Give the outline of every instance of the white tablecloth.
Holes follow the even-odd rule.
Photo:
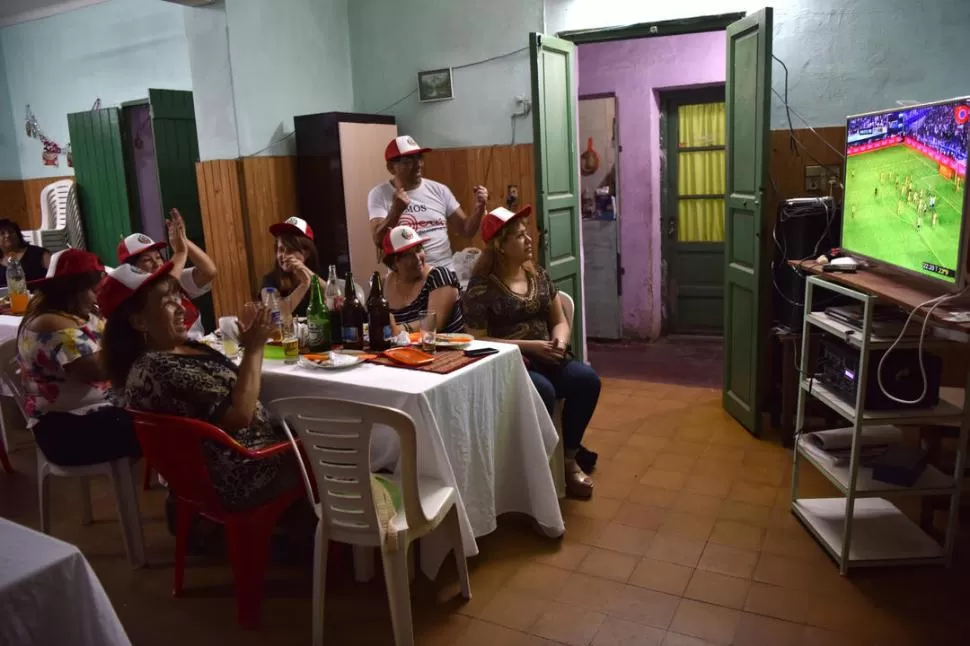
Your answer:
[[[19,326],[23,317],[7,315],[0,315],[0,343],[16,337]]]
[[[69,644],[73,646],[98,646],[131,645],[99,581],[83,556],[74,546],[0,518],[0,631],[0,645],[6,646]]]
[[[446,375],[368,364],[340,371],[315,370],[268,360],[264,363],[261,399],[265,401],[288,396],[321,396],[393,407],[411,415],[418,429],[417,456],[419,473],[454,485],[458,492],[458,508],[466,557],[479,554],[475,538],[495,530],[497,515],[517,511],[533,517],[549,536],[560,536],[565,530],[549,462],[559,436],[524,366],[516,345],[476,342],[472,347],[495,347],[500,352]],[[448,549],[443,536],[431,536],[421,542],[421,569],[433,579]],[[374,437],[371,454],[384,463],[395,456],[393,431],[386,429],[387,434]]]

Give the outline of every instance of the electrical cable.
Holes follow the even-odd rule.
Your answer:
[[[287,134],[263,148],[253,153],[241,156],[244,158],[257,156],[264,152],[281,144],[291,138],[295,136],[295,131],[288,133]]]

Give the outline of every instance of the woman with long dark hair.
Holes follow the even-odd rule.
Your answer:
[[[595,462],[595,454],[582,448],[582,439],[597,404],[601,386],[599,378],[590,366],[571,358],[569,349],[570,323],[566,318],[555,285],[544,270],[534,266],[532,241],[523,219],[530,214],[531,206],[514,213],[501,207],[489,212],[482,221],[482,239],[487,245],[475,266],[464,300],[465,321],[468,332],[478,337],[516,344],[522,353],[530,376],[551,416],[559,398],[565,400],[562,421],[567,495],[579,498],[590,498],[594,484],[580,464],[584,460],[588,471]],[[580,451],[585,451],[586,458],[580,458]]]
[[[0,252],[3,256],[0,260],[0,286],[6,286],[6,268],[12,259],[18,260],[23,268],[27,282],[42,279],[46,276],[51,256],[46,249],[28,243],[19,225],[12,220],[5,218],[0,220]]]
[[[312,228],[303,220],[297,217],[291,217],[281,223],[275,224],[268,229],[275,238],[275,265],[272,271],[264,276],[261,287],[277,289],[281,297],[281,309],[295,316],[305,316],[309,301],[309,288],[313,275],[318,274],[318,261]]]
[[[125,411],[112,405],[108,398],[110,386],[102,355],[103,320],[96,313],[96,291],[103,274],[103,267],[95,254],[75,249],[68,249],[52,255],[46,278],[28,284],[34,292],[18,331],[17,343],[23,383],[26,395],[25,408],[37,445],[51,463],[63,466],[88,465],[141,454],[131,421]]]

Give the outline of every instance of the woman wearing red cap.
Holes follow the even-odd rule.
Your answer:
[[[264,347],[272,327],[268,310],[260,308],[253,320],[243,324],[239,340],[245,351],[239,366],[203,344],[189,340],[184,325],[184,310],[177,281],[170,277],[170,263],[149,274],[127,265],[111,270],[103,282],[98,297],[98,303],[107,320],[104,337],[105,363],[113,385],[131,409],[199,419],[218,426],[247,449],[258,449],[287,440],[285,434],[270,422],[269,416],[258,400]],[[258,505],[299,481],[295,461],[282,457],[250,462],[231,450],[219,448],[209,451],[206,456],[213,485],[227,508],[238,509]]]
[[[566,467],[566,486],[568,496],[590,498],[594,484],[578,463],[583,435],[596,407],[601,387],[599,378],[592,368],[569,357],[570,322],[566,319],[555,285],[544,270],[532,264],[532,242],[523,219],[532,211],[528,206],[516,213],[499,207],[487,214],[482,223],[482,239],[487,245],[475,267],[463,303],[468,332],[476,336],[517,344],[526,360],[529,374],[551,415],[558,399],[565,399],[562,428]],[[595,462],[595,454],[587,451],[587,455]]]
[[[62,466],[80,466],[141,455],[131,421],[124,410],[111,405],[108,398],[110,386],[102,358],[103,320],[95,314],[96,290],[103,274],[103,266],[94,254],[75,248],[52,254],[46,278],[28,283],[34,293],[18,332],[17,344],[25,394],[25,410],[38,447],[50,462]]]
[[[313,231],[306,221],[297,217],[291,217],[283,222],[272,225],[268,230],[275,238],[275,254],[276,262],[272,271],[264,276],[261,287],[277,289],[281,297],[281,309],[295,316],[305,316],[309,301],[309,289],[312,276],[318,273],[318,263]]]
[[[190,301],[211,291],[213,281],[217,273],[216,265],[204,251],[188,239],[183,218],[177,209],[172,209],[167,224],[172,253],[171,260],[172,264],[171,275],[177,279],[183,293],[183,306],[186,311],[185,322],[192,338],[201,338],[205,334],[199,310]],[[168,246],[165,242],[156,242],[144,234],[137,233],[124,238],[119,244],[117,250],[118,263],[128,263],[150,274],[166,263],[159,251]],[[193,266],[187,269],[186,262],[191,262]]]

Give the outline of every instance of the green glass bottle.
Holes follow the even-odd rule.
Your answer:
[[[331,329],[330,313],[324,300],[318,277],[313,275],[311,281],[311,293],[307,312],[308,346],[312,352],[317,352],[329,350],[331,346]]]

